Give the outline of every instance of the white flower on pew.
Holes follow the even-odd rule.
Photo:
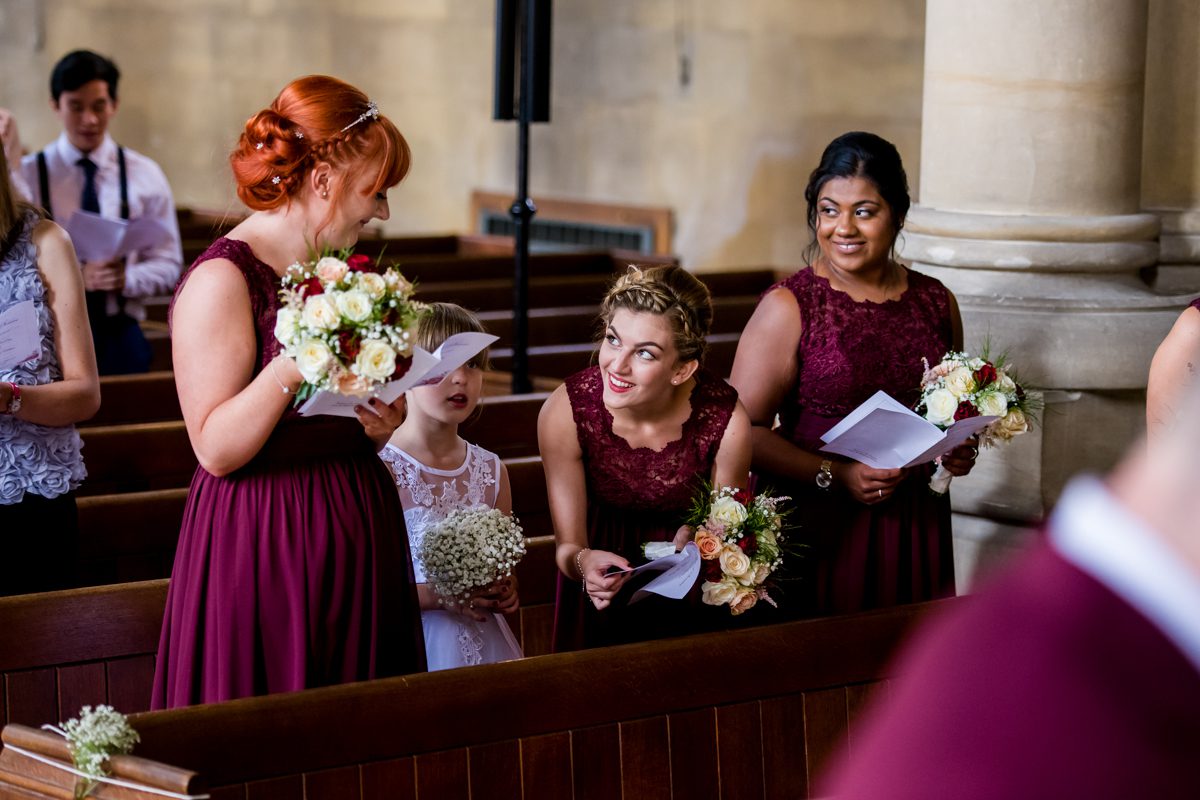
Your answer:
[[[488,586],[510,575],[526,552],[523,531],[516,519],[497,509],[480,507],[456,510],[426,532],[416,552],[428,580],[433,586],[443,604],[452,606],[469,602],[473,591]]]
[[[130,726],[126,717],[107,705],[83,706],[78,717],[68,721],[62,726],[77,770],[97,778],[106,776],[108,761],[111,756],[130,753],[140,740],[138,733]],[[79,800],[85,797],[96,785],[93,780],[76,785],[75,797]]]

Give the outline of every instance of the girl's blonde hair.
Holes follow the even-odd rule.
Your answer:
[[[18,223],[31,211],[41,216],[41,211],[21,198],[16,192],[10,180],[9,167],[5,153],[0,147],[0,249],[9,244],[5,239]],[[0,257],[4,252],[0,251]]]
[[[631,264],[627,271],[616,280],[602,301],[600,319],[602,336],[617,310],[624,309],[634,312],[647,312],[665,317],[670,325],[674,344],[681,362],[696,360],[702,363],[707,347],[706,338],[710,330],[713,317],[713,307],[710,292],[704,284],[687,270],[675,265],[644,268]]]
[[[421,315],[416,334],[416,344],[431,353],[451,336],[459,333],[470,332],[487,333],[479,320],[472,312],[456,304],[441,302],[429,303],[427,311]],[[485,348],[474,360],[475,365],[484,370],[489,369],[488,349]]]

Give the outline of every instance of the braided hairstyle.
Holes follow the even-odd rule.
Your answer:
[[[255,114],[247,122],[230,159],[239,198],[252,210],[268,210],[287,206],[299,192],[309,171],[318,163],[326,163],[344,177],[333,190],[331,209],[340,200],[343,192],[370,170],[377,171],[369,191],[371,195],[400,182],[411,167],[411,152],[404,137],[386,116],[368,117],[355,123],[368,109],[370,101],[362,91],[336,78],[314,74],[290,82],[267,108]]]
[[[713,307],[710,292],[704,284],[688,271],[678,266],[641,267],[631,264],[627,271],[616,280],[601,302],[601,337],[617,310],[624,309],[633,312],[647,312],[665,317],[670,325],[679,362],[696,360],[702,363],[707,347],[706,338],[712,325]]]

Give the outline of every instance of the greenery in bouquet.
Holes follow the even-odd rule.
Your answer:
[[[526,552],[523,530],[516,519],[495,508],[457,509],[426,531],[416,553],[429,583],[433,585],[443,605],[453,606],[468,603],[473,591],[486,587],[510,575]]]
[[[937,365],[930,367],[927,362],[921,385],[921,396],[915,410],[943,430],[960,420],[981,416],[996,416],[996,420],[979,433],[980,446],[987,447],[1006,441],[1029,430],[1035,410],[1035,399],[1016,381],[1013,369],[1004,356],[989,360],[986,346],[982,357],[975,357],[963,352],[949,351]],[[942,495],[948,488],[952,476],[939,464],[929,486],[935,492]]]
[[[783,517],[778,505],[789,499],[764,492],[755,495],[729,487],[712,487],[705,484],[694,498],[686,523],[693,528],[695,539],[702,561],[702,601],[710,605],[729,605],[732,615],[741,615],[762,600],[775,607],[776,603],[769,593],[773,585],[770,577],[782,563],[786,548]]]
[[[65,735],[76,769],[95,778],[106,777],[109,758],[114,755],[131,753],[140,736],[129,724],[125,716],[106,704],[94,707],[83,705],[79,717],[66,721],[61,732]],[[85,781],[77,784],[75,794],[76,800],[87,796],[96,785],[96,781]]]
[[[382,266],[364,255],[350,255],[346,251],[291,265],[282,280],[281,300],[274,331],[286,354],[294,359],[304,379],[296,395],[297,405],[320,390],[349,395],[366,395],[403,376],[411,365],[417,323],[425,305],[412,299],[414,287],[396,268]]]

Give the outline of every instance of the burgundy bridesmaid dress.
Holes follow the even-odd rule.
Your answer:
[[[325,416],[306,418],[289,407],[261,451],[245,466],[222,478],[198,468],[190,485],[168,595],[155,672],[152,707],[157,709],[289,691],[424,670],[425,661],[419,609],[400,503],[388,472],[357,420]],[[265,368],[280,349],[273,333],[280,281],[271,268],[257,259],[244,242],[221,238],[192,265],[223,257],[238,266],[247,281],[255,322],[259,371]]]

